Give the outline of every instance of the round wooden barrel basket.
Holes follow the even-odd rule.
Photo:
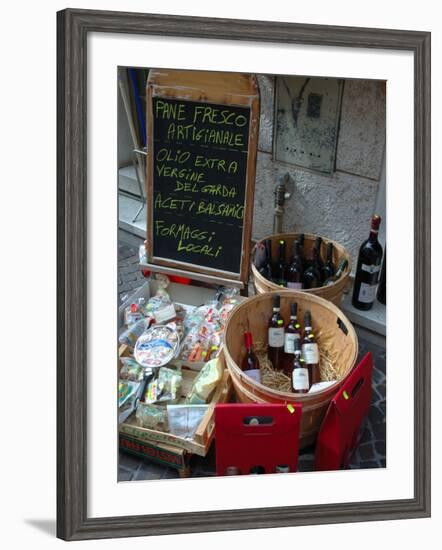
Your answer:
[[[358,340],[353,326],[340,309],[330,302],[314,295],[299,291],[279,290],[256,296],[245,301],[235,308],[230,317],[225,328],[224,351],[227,367],[231,376],[238,401],[245,403],[301,403],[303,407],[302,413],[300,437],[300,447],[302,448],[314,443],[328,405],[354,366],[358,355]],[[326,389],[310,394],[298,394],[271,389],[247,376],[239,367],[245,352],[243,334],[247,331],[252,332],[254,343],[267,343],[268,321],[272,311],[272,302],[274,294],[279,294],[281,298],[281,314],[286,321],[289,317],[290,303],[297,302],[299,319],[302,320],[305,311],[310,310],[312,315],[313,327],[319,346],[320,352],[327,350],[327,355],[337,374],[337,381]]]
[[[334,303],[338,306],[341,304],[344,292],[349,283],[349,277],[351,270],[351,257],[347,250],[341,245],[335,241],[322,237],[323,245],[321,248],[321,258],[325,261],[325,252],[327,243],[333,242],[333,262],[337,268],[340,262],[346,257],[348,261],[348,266],[340,278],[332,284],[327,286],[314,289],[308,289],[300,291],[312,295],[319,296]],[[259,294],[280,289],[281,287],[262,276],[259,272],[254,263],[255,254],[258,244],[267,239],[272,240],[272,260],[276,261],[278,253],[278,240],[285,240],[289,259],[292,253],[294,240],[300,235],[295,233],[288,233],[286,234],[276,234],[256,243],[252,250],[252,263],[251,268],[255,290]],[[318,235],[308,234],[304,234],[304,253],[305,257],[309,258],[315,241]]]

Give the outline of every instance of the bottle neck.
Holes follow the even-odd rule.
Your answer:
[[[370,231],[369,237],[369,241],[372,242],[376,242],[378,239],[378,230],[376,230],[372,228]]]

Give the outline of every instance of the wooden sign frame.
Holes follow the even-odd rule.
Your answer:
[[[146,94],[147,142],[146,185],[147,209],[147,239],[146,248],[148,263],[144,265],[154,271],[187,277],[208,282],[245,288],[248,282],[250,267],[251,233],[252,229],[255,179],[259,132],[260,100],[258,83],[255,75],[247,74],[252,80],[253,93],[246,94],[226,89],[225,82],[245,76],[238,73],[202,71],[151,69],[161,76],[153,83],[150,74],[148,80]],[[161,257],[157,257],[153,255],[154,232],[153,222],[154,200],[154,181],[153,134],[153,100],[156,96],[167,99],[216,104],[232,107],[245,107],[250,109],[248,148],[245,189],[242,248],[240,270],[236,273]],[[207,85],[207,75],[210,79],[210,86]]]

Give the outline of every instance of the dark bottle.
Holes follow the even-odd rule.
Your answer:
[[[363,242],[360,248],[354,282],[352,301],[354,307],[361,310],[369,310],[372,308],[376,295],[383,252],[382,247],[378,240],[378,232],[381,219],[378,215],[373,215],[371,222],[371,228],[369,238]]]
[[[380,277],[379,288],[378,286],[377,297],[378,301],[384,305],[386,305],[386,249],[385,249],[382,267]]]
[[[287,265],[285,260],[286,254],[286,244],[284,240],[279,240],[279,250],[278,259],[275,263],[273,267],[273,282],[281,286],[287,286]]]
[[[259,269],[258,270],[260,274],[268,280],[272,280],[272,243],[271,239],[266,239],[264,242],[264,259]]]
[[[284,337],[284,364],[283,371],[290,377],[293,367],[293,355],[295,352],[295,345],[297,341],[299,343],[301,338],[300,325],[297,319],[297,303],[293,302],[290,307],[290,319],[285,328]]]
[[[284,336],[284,322],[280,314],[280,295],[273,295],[273,312],[268,324],[268,357],[273,366],[274,369],[279,370],[283,369]]]
[[[257,358],[253,351],[252,335],[249,331],[244,333],[246,353],[242,361],[242,370],[251,378],[257,382],[260,382],[260,372],[259,363]]]
[[[300,252],[301,258],[304,262],[305,253],[304,255],[304,246],[305,236],[302,232],[296,240],[299,242],[300,248]]]
[[[307,393],[311,386],[311,377],[309,373],[309,369],[307,368],[301,355],[300,343],[298,339],[294,345],[295,347],[293,359],[292,372],[292,391],[296,393]]]
[[[302,356],[304,360],[304,366],[308,369],[310,386],[320,381],[319,360],[320,360],[318,344],[317,343],[312,328],[311,311],[306,311],[304,315],[304,336],[302,342]]]
[[[303,288],[306,289],[316,288],[321,286],[321,275],[319,257],[319,249],[316,242],[312,250],[312,255],[310,260],[309,265],[305,270],[303,274]]]
[[[330,285],[339,280],[343,273],[346,269],[348,265],[348,259],[344,258],[340,263],[336,272],[334,275],[326,280],[325,281],[323,286],[327,286]]]
[[[328,242],[326,249],[326,260],[323,267],[322,272],[322,281],[324,282],[334,276],[336,270],[333,261],[333,242]]]
[[[293,257],[290,265],[287,271],[287,287],[293,289],[302,289],[303,265],[303,261],[301,251],[301,247],[300,243],[297,239],[294,243],[294,248]]]

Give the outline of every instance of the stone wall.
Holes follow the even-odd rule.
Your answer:
[[[368,235],[370,217],[374,213],[382,169],[385,141],[385,82],[347,79],[344,84],[341,115],[336,154],[336,169],[330,176],[290,165],[278,163],[273,158],[274,77],[259,75],[258,79],[261,97],[261,111],[253,226],[253,238],[259,239],[271,234],[273,229],[274,190],[281,177],[288,172],[295,182],[295,191],[285,205],[283,230],[320,234],[338,241],[348,249],[355,262],[360,244]]]

